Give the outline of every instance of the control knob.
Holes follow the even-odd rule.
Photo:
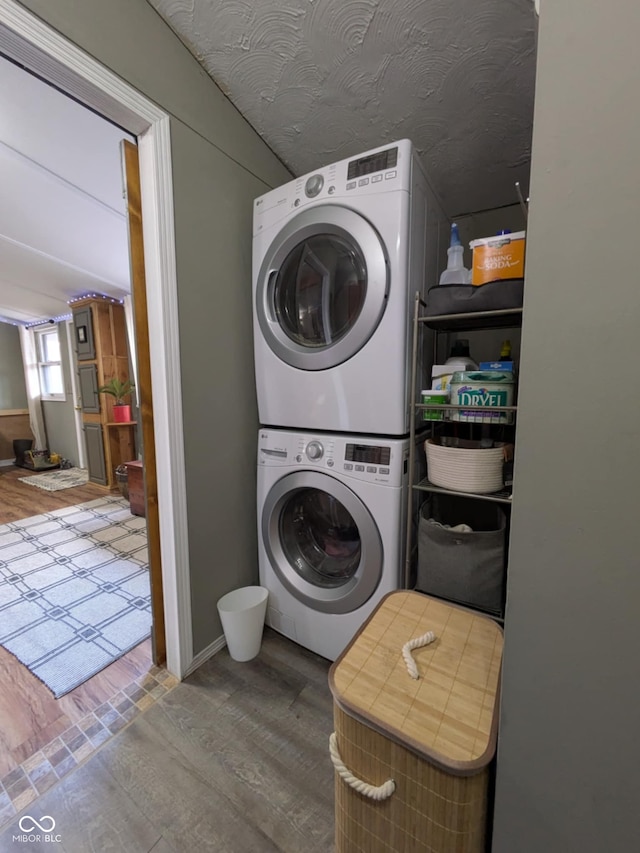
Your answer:
[[[305,451],[308,458],[312,460],[317,460],[321,458],[323,454],[324,449],[321,443],[317,441],[311,441],[307,446]]]
[[[312,176],[306,181],[305,188],[305,194],[310,198],[317,196],[320,192],[324,184],[324,178],[320,173]]]

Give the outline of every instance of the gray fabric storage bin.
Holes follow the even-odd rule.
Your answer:
[[[505,511],[497,504],[437,494],[430,497],[422,507],[419,524],[418,547],[418,566],[416,590],[497,614],[503,613],[506,528]],[[431,521],[430,518],[453,527],[464,522],[473,528],[473,532],[455,532]]]
[[[449,315],[463,313],[516,309],[522,309],[523,299],[524,279],[507,279],[486,283],[482,285],[437,285],[429,289],[426,300],[427,304],[426,311],[430,318],[427,326],[434,329],[456,329],[456,319],[439,321],[437,315]],[[486,328],[486,319],[482,317],[475,319],[464,319],[464,328],[468,330]],[[513,325],[513,315],[502,318],[493,318],[492,327]]]

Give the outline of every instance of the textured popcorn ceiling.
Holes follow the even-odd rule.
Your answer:
[[[149,0],[260,135],[296,176],[405,136],[413,140],[450,215],[515,203],[514,181],[519,180],[527,191],[534,94],[536,19],[532,0]]]

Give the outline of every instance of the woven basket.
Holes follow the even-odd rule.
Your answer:
[[[401,591],[388,594],[330,670],[329,681],[334,700],[335,740],[342,763],[355,778],[369,786],[384,786],[393,779],[391,791],[377,800],[348,783],[337,770],[335,781],[336,828],[336,853],[485,853],[486,844],[490,773],[497,735],[497,697],[502,648],[502,631],[492,620],[415,592]],[[410,677],[400,649],[408,639],[421,636],[429,629],[437,636],[432,644],[416,650],[413,655],[419,674],[418,681]]]
[[[428,478],[433,485],[461,492],[488,493],[500,490],[504,486],[503,467],[505,456],[505,443],[498,443],[492,447],[481,447],[479,442],[464,442],[464,446],[446,446],[439,443],[438,439],[427,439],[425,446],[428,469]]]

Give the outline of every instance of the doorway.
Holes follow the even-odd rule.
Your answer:
[[[82,724],[95,725],[95,711],[106,703],[113,717],[126,704],[121,691],[137,689],[153,668],[151,641],[143,639],[150,623],[145,520],[128,514],[126,501],[106,488],[88,485],[54,490],[33,487],[36,480],[70,475],[65,471],[4,470],[0,485],[0,558],[3,562],[0,667],[1,700],[0,780]],[[36,443],[72,457],[76,471],[85,467],[84,442],[72,437],[77,424],[84,430],[74,381],[79,367],[76,336],[65,318],[69,296],[78,297],[86,290],[101,309],[100,320],[118,313],[121,328],[96,323],[96,342],[103,344],[111,369],[116,366],[115,341],[119,347],[119,366],[129,373],[129,353],[135,351],[134,336],[127,341],[122,301],[98,292],[128,281],[130,263],[120,169],[120,142],[123,132],[3,58],[0,68],[11,127],[2,128],[0,155],[4,173],[14,171],[14,188],[23,191],[11,204],[15,230],[11,232],[3,218],[0,239],[3,250],[3,314],[30,318],[31,332],[21,325],[21,336],[32,334],[37,362],[37,405],[44,415],[48,440]],[[95,164],[98,176],[95,180],[81,168]],[[108,419],[103,399],[96,409],[99,418]],[[160,596],[155,628],[164,623]],[[76,739],[86,752],[92,735]],[[103,148],[113,150],[110,161],[102,161]],[[134,443],[125,459],[136,459]],[[78,155],[83,146],[89,150],[85,161]],[[56,141],[56,124],[65,131]],[[104,147],[92,134],[105,137]],[[103,268],[105,255],[112,266]],[[114,184],[107,192],[102,182]],[[33,140],[34,126],[41,130]],[[137,183],[137,170],[130,180]]]
[[[186,673],[193,659],[186,514],[186,495],[177,314],[177,291],[174,234],[169,116],[141,94],[45,25],[17,3],[7,0],[0,9],[0,49],[9,57],[137,137],[140,157],[140,177],[148,309],[149,344],[153,398],[152,414],[158,445],[171,448],[171,453],[160,456],[156,465],[160,527],[160,545],[163,557],[163,581],[168,671],[179,678]]]

